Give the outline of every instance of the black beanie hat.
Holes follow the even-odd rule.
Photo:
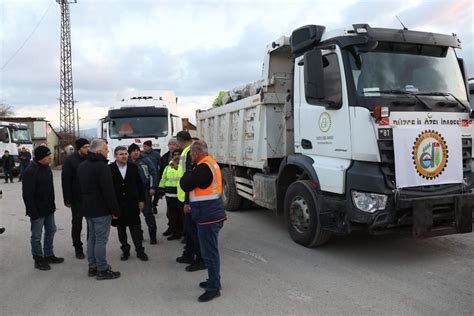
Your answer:
[[[41,160],[46,157],[52,154],[49,148],[43,145],[40,145],[34,149],[34,160],[37,161]]]
[[[84,145],[89,144],[90,144],[88,140],[83,138],[78,138],[75,142],[75,146],[77,151],[79,151]]]
[[[137,144],[133,143],[128,147],[128,153],[131,154],[131,152],[135,151],[136,150],[140,150],[139,146]]]

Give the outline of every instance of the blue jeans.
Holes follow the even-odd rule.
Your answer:
[[[200,245],[202,258],[207,267],[208,271],[207,289],[205,290],[211,291],[215,291],[219,289],[221,285],[220,280],[220,258],[218,248],[218,234],[220,230],[223,226],[223,221],[217,223],[211,224],[201,225],[197,224],[197,232],[199,237],[199,241]]]
[[[38,218],[34,220],[30,219],[31,225],[31,247],[33,257],[53,256],[53,243],[54,235],[56,231],[56,226],[55,222],[54,213],[52,213],[47,216]],[[44,238],[43,247],[41,243],[43,229],[44,225]]]
[[[98,271],[104,271],[108,269],[108,264],[106,260],[106,247],[110,231],[112,216],[108,214],[108,216],[97,217],[87,218],[87,221],[89,230],[89,234],[87,246],[87,250],[89,266],[95,266]]]

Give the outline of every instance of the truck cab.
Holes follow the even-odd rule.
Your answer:
[[[30,151],[31,154],[33,154],[33,145],[30,132],[28,125],[14,122],[0,121],[0,157],[3,155],[5,150],[8,150],[13,157],[15,162],[15,166],[13,170],[14,174],[18,174],[20,170],[19,165],[19,159],[18,154],[23,147]],[[0,164],[0,169],[2,168]]]
[[[455,231],[461,224],[462,230],[471,231],[471,224],[467,220],[472,204],[473,175],[472,171],[473,113],[469,103],[467,81],[463,61],[456,56],[455,48],[460,48],[460,43],[456,36],[410,31],[372,28],[364,23],[338,33],[326,33],[323,26],[308,26],[294,31],[292,37],[292,51],[295,57],[294,107],[300,118],[295,120],[295,152],[310,158],[317,177],[316,181],[321,192],[340,195],[345,220],[337,220],[332,214],[326,219],[350,229],[357,224],[368,224],[373,231],[410,224],[418,236],[442,235],[448,231],[445,224]],[[465,223],[451,226],[456,218]],[[458,212],[456,206],[465,210]]]
[[[114,161],[114,149],[118,146],[123,146],[127,147],[135,142],[143,151],[143,143],[148,140],[152,141],[152,146],[154,150],[163,153],[167,152],[167,143],[170,138],[182,129],[182,124],[181,119],[177,114],[176,97],[173,91],[138,91],[120,97],[115,106],[109,109],[107,116],[99,121],[98,126],[98,137],[106,139],[109,145],[109,160]]]

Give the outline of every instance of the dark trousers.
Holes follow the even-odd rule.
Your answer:
[[[7,183],[9,178],[10,178],[10,181],[13,182],[13,170],[11,169],[4,168],[4,175],[5,183]]]
[[[80,212],[80,204],[76,202],[75,202],[71,204],[72,221],[72,228],[71,233],[73,245],[74,249],[82,251],[83,249],[83,244],[81,240],[82,225],[83,221],[83,217]],[[88,238],[89,234],[89,230],[87,227],[87,234],[86,241]],[[87,225],[87,220],[86,223]]]
[[[202,225],[197,225],[197,230],[199,238],[202,254],[202,258],[208,270],[208,275],[207,286],[206,290],[211,291],[215,291],[221,288],[220,277],[220,259],[218,247],[218,234],[220,230],[223,226],[223,221],[217,223]]]
[[[143,240],[143,232],[141,228],[141,224],[137,224],[139,225],[128,226],[132,240],[136,251],[138,255],[144,253]],[[119,225],[117,228],[119,240],[121,244],[121,249],[124,253],[129,254],[131,248],[127,240],[127,234],[126,230],[127,226]]]
[[[190,214],[186,214],[184,219],[185,241],[186,241],[184,254],[182,255],[188,258],[192,258],[196,262],[202,262],[201,252],[197,230],[197,224],[192,219]]]
[[[155,209],[156,208],[158,204],[159,198],[158,194],[156,192],[157,189],[155,189],[155,195],[153,196],[152,205]]]
[[[148,227],[149,235],[150,233],[150,238],[156,238],[157,227],[155,217],[152,210],[152,206],[151,203],[152,203],[148,188],[145,191],[145,204],[144,208],[142,212],[145,218],[145,221]]]
[[[180,202],[177,198],[166,198],[167,202],[167,217],[169,221],[169,227],[173,236],[179,236],[183,235],[184,214],[183,209],[184,204]]]
[[[25,169],[27,168],[28,164],[20,163],[20,169],[19,180],[22,180],[22,177]]]

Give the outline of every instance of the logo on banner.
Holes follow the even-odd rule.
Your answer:
[[[414,143],[412,154],[413,163],[419,175],[425,179],[431,180],[436,178],[444,171],[448,161],[448,148],[442,135],[434,130],[427,130],[418,135],[418,136]]]
[[[322,132],[327,132],[330,130],[331,126],[331,118],[328,112],[322,112],[319,118],[319,127]]]

